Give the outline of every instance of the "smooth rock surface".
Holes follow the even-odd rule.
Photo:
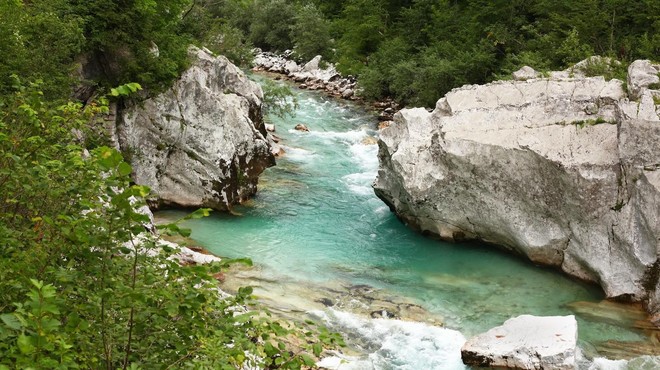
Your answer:
[[[136,183],[149,186],[156,197],[154,206],[173,205],[187,207],[208,207],[220,210],[225,210],[256,193],[258,176],[265,168],[274,165],[274,158],[266,138],[267,134],[261,116],[261,104],[263,93],[257,84],[247,79],[244,73],[223,56],[215,57],[205,50],[191,48],[190,53],[194,58],[194,63],[168,90],[157,96],[125,108],[116,128],[116,141],[133,167],[133,177]]]
[[[507,320],[503,325],[469,339],[463,346],[461,350],[461,356],[464,364],[481,367],[498,367],[518,369],[537,369],[572,370],[576,368],[577,324],[574,316],[560,316],[540,317],[528,315],[524,315]]]
[[[432,114],[421,108],[403,110],[395,115],[395,123],[381,131],[379,146],[380,167],[374,190],[403,221],[413,227],[451,241],[478,240],[494,244],[522,255],[537,263],[558,267],[570,275],[600,284],[608,297],[646,302],[650,312],[660,311],[660,260],[660,121],[651,111],[655,103],[628,101],[619,80],[605,81],[602,77],[563,78],[505,81],[456,88],[439,100]]]
[[[522,68],[518,70],[513,72],[512,75],[513,79],[517,81],[524,81],[530,79],[532,79],[538,77],[538,73],[532,68],[528,66],[523,66]]]

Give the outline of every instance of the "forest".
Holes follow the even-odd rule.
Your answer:
[[[152,90],[169,84],[186,65],[186,46],[191,43],[201,44],[241,65],[249,65],[254,46],[266,51],[294,50],[296,60],[306,61],[317,55],[336,64],[341,74],[358,76],[365,97],[371,99],[391,97],[405,104],[433,106],[436,100],[452,88],[466,84],[482,83],[507,76],[525,64],[541,71],[562,69],[591,55],[608,56],[626,64],[636,59],[657,59],[660,54],[660,2],[649,0],[631,2],[619,0],[558,1],[410,0],[347,0],[337,1],[307,0],[238,0],[100,1],[84,2],[69,0],[23,2],[16,0],[5,3],[0,10],[2,32],[0,70],[3,91],[8,91],[10,74],[15,74],[26,80],[45,80],[44,91],[63,98],[73,82],[71,71],[86,58],[98,59],[100,67],[90,83],[108,87],[135,81]],[[156,46],[159,55],[150,52]]]
[[[504,78],[525,64],[541,71],[563,68],[590,55],[603,55],[627,63],[639,58],[657,60],[660,55],[660,3],[656,0],[514,1],[456,0],[87,0],[7,0],[0,5],[0,369],[27,368],[131,368],[237,368],[250,361],[245,351],[262,355],[268,368],[297,368],[312,364],[324,346],[335,346],[342,340],[322,329],[290,328],[254,310],[237,315],[231,309],[251,302],[249,287],[230,300],[218,300],[213,277],[227,265],[185,267],[167,258],[172,252],[157,246],[154,236],[144,236],[145,215],[136,211],[150,190],[130,182],[131,167],[119,153],[107,146],[96,117],[108,112],[108,104],[155,93],[169,86],[188,65],[187,49],[190,44],[204,46],[247,68],[255,48],[277,52],[291,50],[300,62],[320,54],[343,74],[357,76],[364,99],[392,98],[406,105],[434,106],[436,100],[452,88]],[[295,354],[284,339],[293,335],[312,336]],[[175,224],[164,226],[162,231],[187,235],[188,231]],[[164,250],[155,257],[147,257],[144,249]],[[189,217],[203,217],[209,210],[199,210]]]

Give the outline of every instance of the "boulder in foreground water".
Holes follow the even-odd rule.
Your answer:
[[[522,369],[544,369],[571,370],[576,368],[577,324],[574,316],[554,316],[542,317],[527,315],[523,315],[508,320],[502,325],[469,339],[461,349],[461,356],[464,363],[471,366]]]

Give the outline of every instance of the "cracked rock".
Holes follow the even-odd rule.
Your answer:
[[[149,186],[155,196],[151,205],[173,205],[187,207],[207,207],[224,210],[247,199],[256,192],[258,176],[265,168],[274,165],[274,158],[266,137],[267,133],[261,115],[262,90],[257,84],[249,80],[242,71],[222,56],[215,57],[207,50],[192,47],[189,51],[194,60],[193,65],[166,91],[152,98],[126,107],[117,123],[115,140],[133,167],[133,177],[136,183]]]
[[[657,263],[660,252],[660,171],[647,171],[660,161],[660,121],[639,107],[640,103],[627,101],[620,80],[605,81],[604,77],[572,78],[557,77],[518,81],[499,81],[484,85],[470,85],[452,90],[439,100],[434,111],[429,113],[424,108],[404,109],[394,115],[394,123],[381,131],[379,145],[379,171],[373,189],[405,223],[418,230],[432,233],[448,241],[477,240],[496,245],[524,256],[536,263],[558,267],[570,275],[600,284],[608,297],[645,302],[651,312],[660,311],[660,284]]]

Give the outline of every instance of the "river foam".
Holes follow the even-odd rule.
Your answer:
[[[460,349],[466,340],[460,332],[422,323],[388,319],[368,319],[347,312],[332,310],[311,312],[311,314],[321,320],[330,328],[344,334],[348,342],[362,350],[366,355],[356,358],[350,358],[337,356],[323,361],[319,365],[332,369],[369,370],[407,370],[430,369],[463,370],[468,368],[461,362]]]
[[[593,362],[589,364],[587,370],[655,370],[660,369],[660,357],[656,356],[643,356],[628,360],[611,360],[603,358],[596,358]]]

